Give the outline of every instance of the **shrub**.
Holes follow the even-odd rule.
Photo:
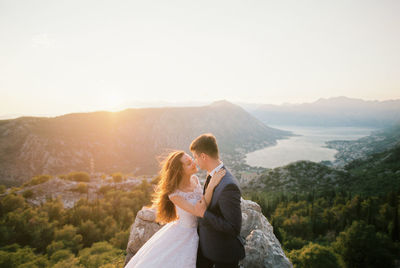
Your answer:
[[[27,199],[30,198],[31,198],[35,195],[34,194],[31,190],[27,190],[23,192],[23,197]]]
[[[87,193],[88,191],[88,187],[86,183],[80,182],[77,186],[77,187],[73,189],[75,191],[84,194],[82,193]]]
[[[120,173],[114,173],[113,175],[112,173],[113,181],[116,183],[122,182],[123,178],[123,175]]]
[[[23,184],[22,187],[32,186],[44,183],[52,179],[52,176],[50,175],[39,175],[35,176],[29,181]]]
[[[98,191],[98,193],[102,194],[104,195],[112,189],[114,188],[110,185],[103,185],[103,187],[102,185]]]
[[[70,180],[80,182],[88,182],[90,181],[90,177],[88,173],[86,172],[71,172],[67,175],[67,179]]]

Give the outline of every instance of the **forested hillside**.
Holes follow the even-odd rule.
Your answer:
[[[154,187],[145,180],[141,184],[128,190],[120,190],[111,184],[98,190],[98,198],[88,201],[85,191],[81,191],[81,199],[71,208],[65,208],[63,202],[59,199],[49,199],[36,206],[30,202],[33,193],[22,189],[22,193],[16,194],[21,188],[12,188],[7,195],[3,193],[5,189],[1,188],[0,207],[0,267],[24,267],[28,268],[43,267],[75,268],[80,267],[122,267],[124,262],[125,250],[129,236],[130,227],[138,211],[145,205],[151,204],[150,200]],[[45,181],[38,182],[36,177],[30,184],[40,185]],[[118,177],[113,178],[119,182]]]
[[[264,214],[271,222],[274,227],[274,233],[282,243],[288,256],[296,267],[394,267],[395,263],[399,264],[400,256],[400,205],[400,144],[392,148],[379,153],[372,154],[365,158],[352,161],[346,165],[344,169],[340,170],[320,164],[302,161],[264,172],[259,179],[254,181],[245,188],[246,196],[261,205]]]

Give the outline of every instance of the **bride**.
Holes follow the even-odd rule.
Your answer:
[[[164,161],[160,173],[160,178],[153,203],[157,210],[156,222],[167,223],[147,241],[131,259],[125,267],[131,268],[146,267],[150,267],[154,268],[161,267],[173,267],[192,268],[196,267],[196,260],[199,241],[197,230],[197,210],[195,209],[196,203],[207,207],[212,197],[213,191],[225,174],[226,170],[222,169],[211,177],[210,182],[204,195],[198,177],[194,175],[197,171],[196,165],[191,157],[183,151],[172,152]]]

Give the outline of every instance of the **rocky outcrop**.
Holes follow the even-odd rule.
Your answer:
[[[272,226],[261,212],[260,206],[256,203],[252,201],[242,199],[241,205],[242,213],[242,226],[241,235],[246,241],[245,249],[246,253],[246,258],[241,261],[241,267],[246,268],[265,267],[284,268],[293,266],[285,255],[279,241],[274,235]],[[131,229],[129,240],[127,247],[127,252],[126,263],[134,256],[139,249],[153,234],[163,227],[155,222],[155,209],[144,207],[138,213]]]
[[[127,250],[126,263],[131,259],[145,242],[156,232],[163,226],[155,222],[156,214],[155,209],[147,207],[143,207],[137,214],[135,221],[131,227],[130,235],[129,240],[127,246]]]
[[[242,199],[241,205],[242,213],[242,225],[241,236],[246,239],[245,252],[246,250],[246,258],[241,263],[242,267],[248,268],[265,267],[283,268],[284,267],[293,267],[289,260],[285,255],[279,241],[274,235],[272,226],[268,221],[266,217],[262,214],[260,206],[256,203],[252,201]]]

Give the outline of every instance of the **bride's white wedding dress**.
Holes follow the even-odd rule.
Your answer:
[[[176,206],[176,211],[179,217],[179,219],[165,225],[148,240],[131,259],[125,267],[132,268],[144,267],[145,268],[169,267],[174,268],[178,267],[183,268],[195,268],[197,255],[199,237],[197,231],[197,217]],[[193,175],[191,179],[196,186],[193,192],[184,192],[177,190],[168,196],[180,195],[188,201],[194,205],[202,196],[202,189],[197,176]]]

